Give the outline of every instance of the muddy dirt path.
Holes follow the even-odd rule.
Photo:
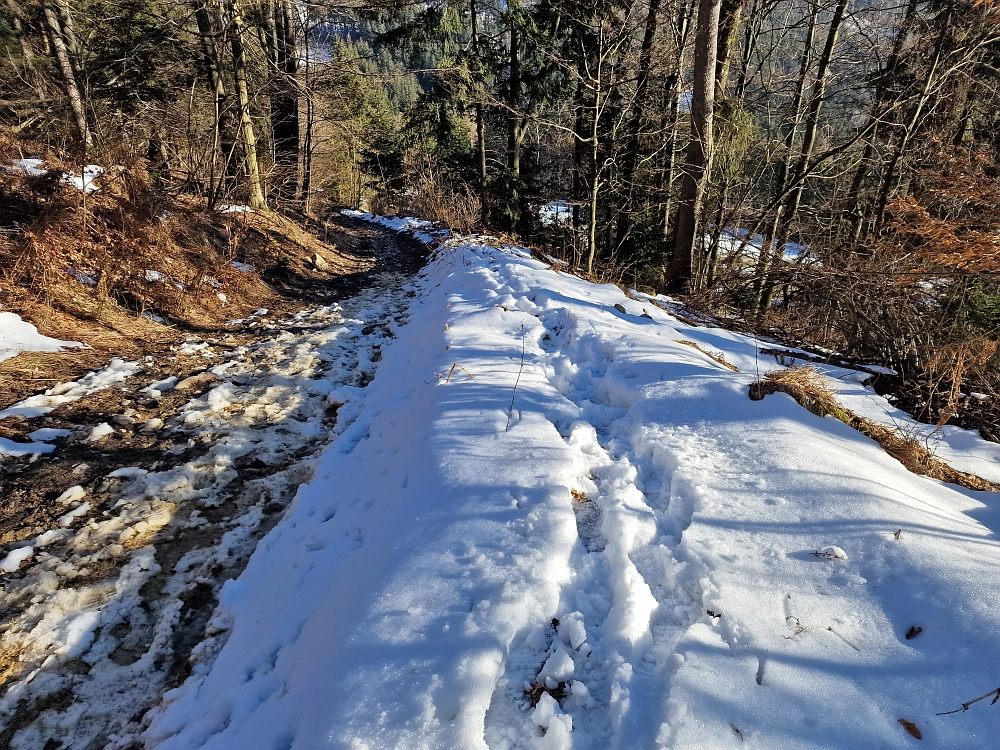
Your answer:
[[[190,335],[170,348],[134,361],[114,360],[97,372],[0,411],[0,435],[17,443],[39,441],[23,455],[0,458],[0,748],[66,749],[137,748],[144,714],[194,671],[206,669],[228,636],[227,623],[212,619],[222,584],[240,573],[260,539],[281,517],[299,484],[311,478],[312,458],[355,419],[381,357],[381,347],[405,321],[410,295],[404,286],[423,263],[423,248],[386,230],[341,218],[338,222],[372,251],[374,269],[313,290],[281,311],[263,311],[212,336]]]

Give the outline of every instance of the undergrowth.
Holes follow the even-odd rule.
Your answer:
[[[831,416],[879,443],[887,453],[899,461],[911,472],[979,491],[1000,491],[999,485],[972,474],[955,469],[938,457],[921,442],[899,430],[878,423],[842,407],[820,373],[813,366],[800,365],[766,373],[763,379],[751,384],[749,395],[752,400],[760,400],[769,394],[780,392],[790,396],[803,407],[819,417]]]

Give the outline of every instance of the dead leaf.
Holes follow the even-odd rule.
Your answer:
[[[911,626],[905,634],[905,639],[910,640],[914,638],[922,632],[922,627],[918,626]]]
[[[897,721],[903,726],[907,733],[916,739],[921,740],[922,738],[922,734],[918,727],[912,722],[902,718]]]

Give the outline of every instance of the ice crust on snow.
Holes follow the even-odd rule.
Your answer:
[[[226,584],[217,616],[232,626],[229,638],[211,667],[202,667],[153,714],[144,741],[163,750],[259,747],[542,748],[668,747],[905,748],[913,742],[897,721],[905,715],[939,748],[980,747],[1000,730],[1000,713],[983,709],[947,718],[934,715],[996,685],[986,665],[1000,661],[1000,598],[995,585],[1000,519],[985,496],[910,474],[878,445],[836,420],[820,419],[780,394],[755,403],[746,394],[757,364],[765,371],[783,366],[760,356],[754,339],[720,329],[687,325],[650,302],[639,303],[611,285],[596,285],[549,269],[520,248],[493,248],[485,238],[450,237],[423,273],[407,327],[385,348],[378,376],[286,516],[260,544],[243,575]],[[914,428],[860,383],[837,380],[846,370],[824,369],[848,408],[876,410]],[[974,454],[984,466],[999,467],[997,448],[966,432],[945,435],[953,456]],[[350,213],[401,231],[426,232],[425,222]],[[730,372],[680,340],[722,353],[741,372]],[[349,409],[349,389],[330,391],[328,403]],[[513,385],[521,372],[509,429],[505,430]],[[455,362],[473,376],[445,379]],[[919,622],[924,635],[909,641],[903,635]],[[545,686],[533,707],[527,695],[540,682]],[[825,548],[844,559],[817,559]]]

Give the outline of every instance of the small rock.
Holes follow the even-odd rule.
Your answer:
[[[627,313],[627,311],[625,307],[621,304],[617,303],[613,305],[614,309],[622,313]]]
[[[132,425],[136,420],[131,416],[122,414],[120,415],[116,415],[112,417],[112,421],[119,425],[124,426]]]
[[[313,267],[320,271],[324,271],[328,270],[328,264],[318,253],[313,255],[312,259],[312,263]]]
[[[180,381],[176,386],[176,390],[180,391],[184,391],[198,388],[220,380],[215,374],[205,370],[204,372],[191,376]]]

